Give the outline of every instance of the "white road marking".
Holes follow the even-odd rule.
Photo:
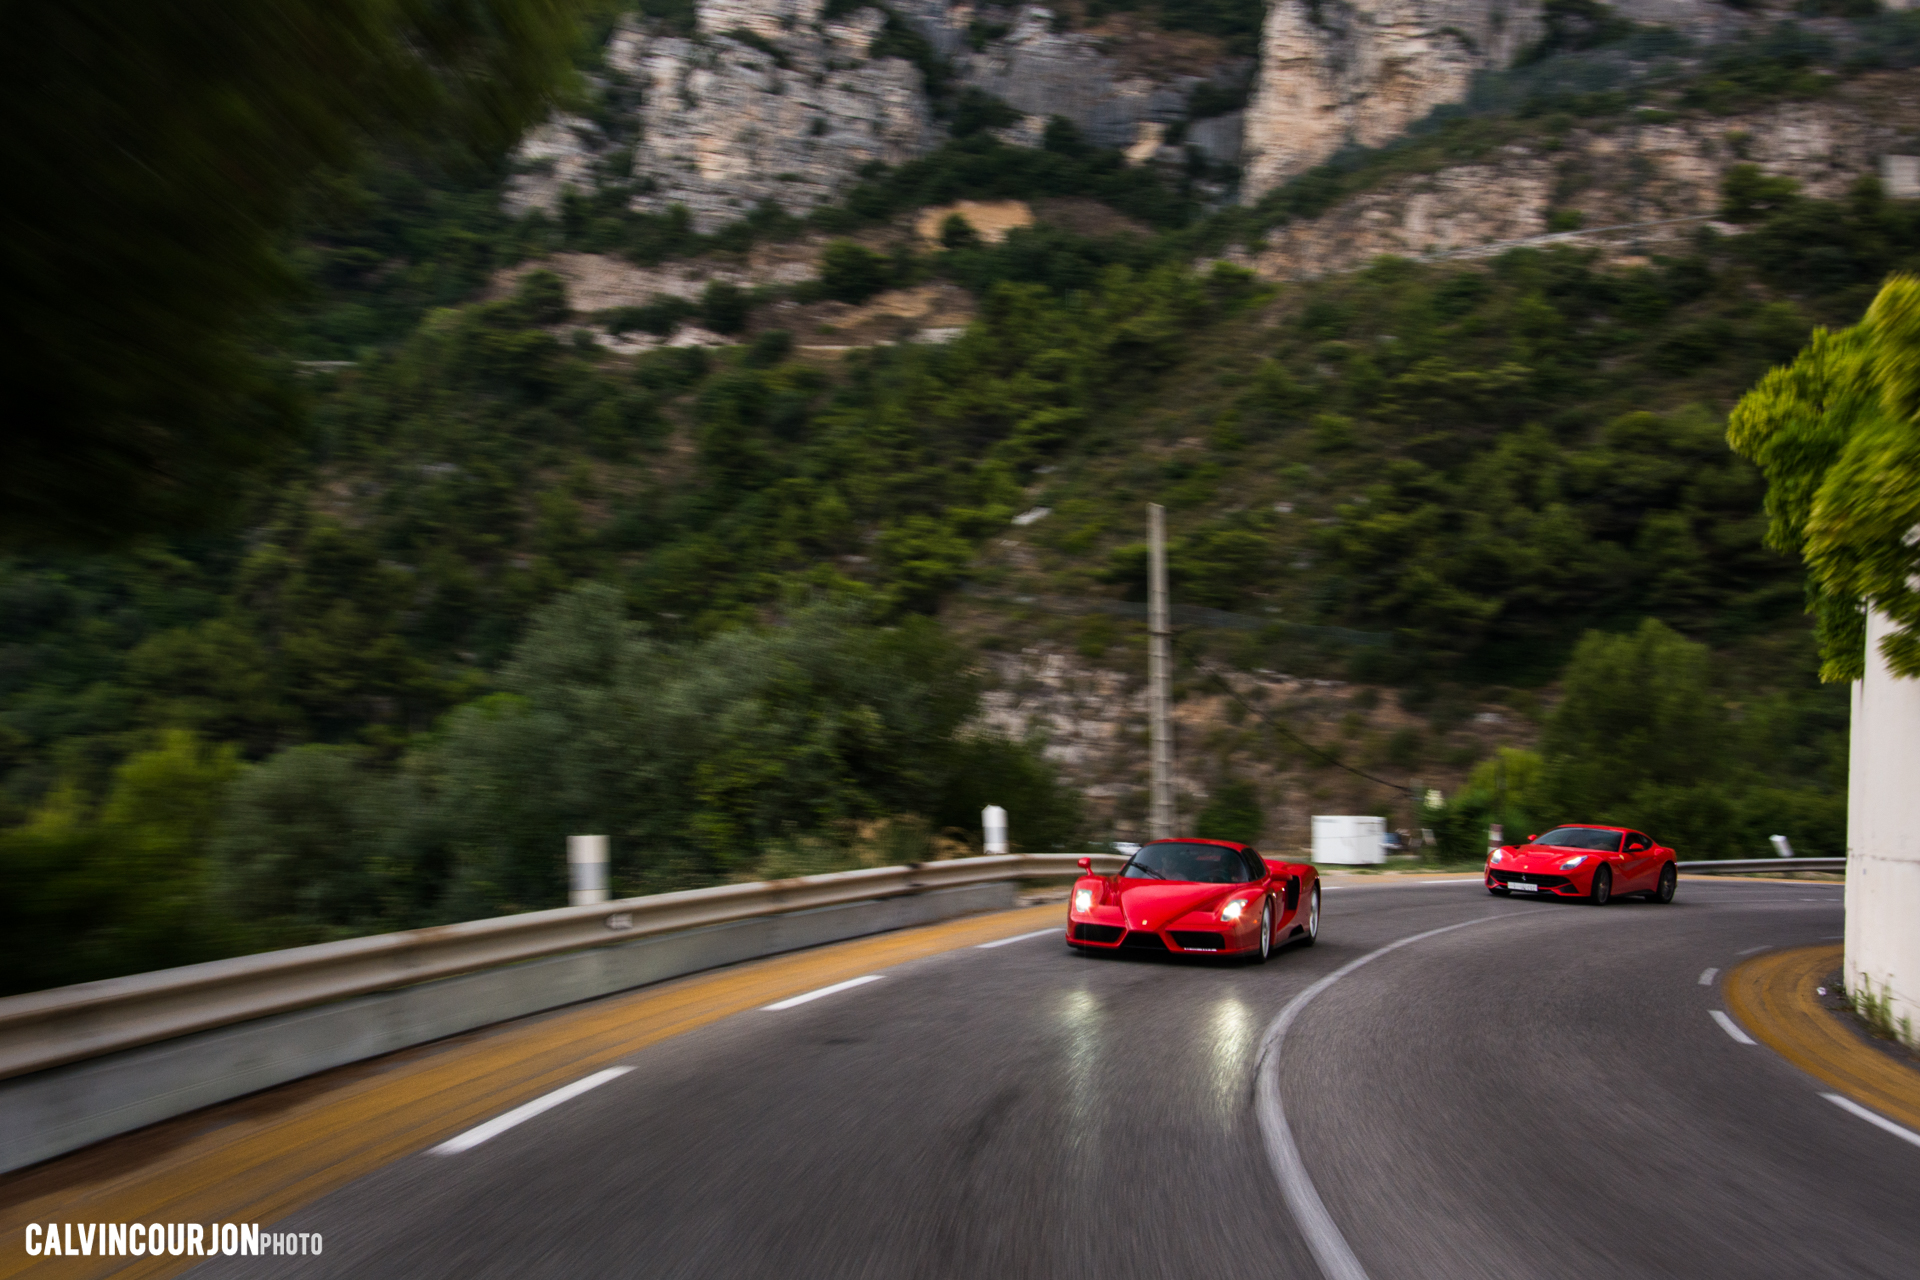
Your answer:
[[[1823,1092],[1822,1097],[1846,1110],[1912,1144],[1920,1147],[1920,1134],[1893,1122],[1841,1095]]]
[[[598,1086],[628,1073],[632,1067],[621,1066],[608,1068],[551,1092],[467,1131],[430,1149],[428,1154],[446,1156],[458,1154],[482,1143],[515,1126]]]
[[[1762,944],[1758,946],[1748,948],[1736,953],[1737,955],[1744,956],[1753,954],[1768,948],[1772,944]]]
[[[1757,1043],[1750,1037],[1726,1014],[1719,1010],[1710,1010],[1710,1015],[1731,1038],[1742,1045],[1753,1045]]]
[[[785,1010],[811,1001],[881,979],[883,975],[871,974],[851,979],[763,1006],[763,1010],[772,1011]]]
[[[1287,1031],[1308,1004],[1336,981],[1371,961],[1397,949],[1468,925],[1515,917],[1502,915],[1484,917],[1430,930],[1395,941],[1343,965],[1296,995],[1283,1009],[1264,1035],[1257,1069],[1256,1110],[1270,1162],[1290,1210],[1326,1280],[1367,1280],[1366,1274],[1319,1197],[1293,1139],[1280,1096],[1277,1062]]]
[[[1703,971],[1698,980],[1698,984],[1704,986],[1710,986],[1719,971],[1716,967],[1709,967]]]
[[[976,945],[976,949],[990,949],[1044,936],[1061,936],[1064,931],[1062,927],[1053,927],[1016,936],[992,941]]]

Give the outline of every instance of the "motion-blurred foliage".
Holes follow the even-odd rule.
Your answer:
[[[254,467],[293,439],[299,420],[293,392],[261,333],[296,285],[279,252],[304,186],[322,170],[347,170],[368,144],[431,140],[433,150],[492,161],[543,108],[568,66],[579,0],[427,0],[294,0],[239,6],[203,0],[76,0],[14,7],[0,64],[0,115],[9,123],[9,182],[32,197],[9,201],[0,267],[7,305],[0,319],[0,375],[12,420],[0,453],[0,545],[108,545],[146,532],[196,527],[237,504]]]

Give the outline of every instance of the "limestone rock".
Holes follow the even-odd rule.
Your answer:
[[[1403,178],[1342,202],[1323,215],[1278,228],[1249,262],[1266,279],[1309,278],[1353,269],[1382,254],[1434,259],[1487,257],[1520,243],[1575,243],[1618,258],[1673,251],[1718,211],[1722,177],[1733,164],[1756,163],[1766,172],[1794,178],[1809,195],[1836,199],[1860,176],[1875,172],[1920,129],[1920,98],[1898,72],[1853,81],[1828,100],[1788,104],[1738,117],[1707,117],[1618,128],[1604,133],[1575,130],[1555,152],[1512,146],[1486,161]],[[1580,229],[1552,233],[1546,219],[1556,206],[1579,217]]]
[[[692,39],[647,37],[635,31],[620,52],[646,103],[641,138],[633,154],[633,173],[652,187],[634,199],[634,207],[658,212],[678,203],[690,210],[696,228],[705,232],[743,215],[765,200],[800,214],[831,198],[860,167],[874,160],[896,165],[930,149],[938,139],[918,69],[901,58],[868,59],[866,51],[884,22],[878,10],[863,9],[838,22],[822,21],[818,0],[702,0],[698,35]]]
[[[1252,200],[1352,143],[1373,147],[1393,138],[1438,105],[1463,99],[1475,71],[1505,65],[1541,32],[1539,6],[1531,0],[1274,0],[1263,29],[1261,67],[1246,122],[1244,199]]]
[[[600,131],[593,122],[579,116],[557,115],[528,133],[521,141],[512,156],[513,172],[508,180],[503,201],[507,213],[517,216],[536,208],[557,211],[564,190],[571,187],[586,193],[594,188],[593,164],[600,146]]]

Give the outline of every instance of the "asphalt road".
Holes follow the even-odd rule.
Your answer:
[[[1685,881],[1673,906],[1494,900],[1473,882],[1329,890],[1320,946],[1282,951],[1263,967],[1072,954],[1054,935],[912,960],[867,983],[783,1010],[753,1010],[644,1049],[621,1063],[632,1070],[455,1155],[410,1155],[310,1205],[274,1229],[324,1233],[322,1257],[212,1260],[196,1276],[1048,1277],[1320,1277],[1329,1233],[1368,1277],[1911,1277],[1920,1273],[1920,1150],[1821,1099],[1816,1083],[1760,1046],[1739,1044],[1709,1014],[1720,1006],[1716,976],[1752,950],[1819,943],[1841,933],[1840,886]],[[1258,1102],[1260,1072],[1269,1071],[1300,1166],[1325,1212],[1317,1256],[1297,1197],[1283,1191]],[[1310,998],[1264,1062],[1260,1050],[1281,1010],[1315,983],[1390,942],[1459,923],[1355,967]]]

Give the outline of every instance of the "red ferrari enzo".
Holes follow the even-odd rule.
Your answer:
[[[1089,858],[1079,860],[1085,874],[1072,886],[1066,942],[1083,951],[1139,950],[1184,954],[1233,955],[1264,962],[1275,946],[1292,941],[1311,946],[1317,938],[1322,895],[1313,866],[1264,860],[1254,848],[1233,842],[1184,838],[1155,840],[1140,847],[1115,876],[1094,876]]]
[[[1639,892],[1658,904],[1672,902],[1677,886],[1676,853],[1639,832],[1623,828],[1580,825],[1558,827],[1517,846],[1504,846],[1489,853],[1484,882],[1491,893],[1502,896],[1518,893],[1580,899],[1602,906],[1615,896]]]

